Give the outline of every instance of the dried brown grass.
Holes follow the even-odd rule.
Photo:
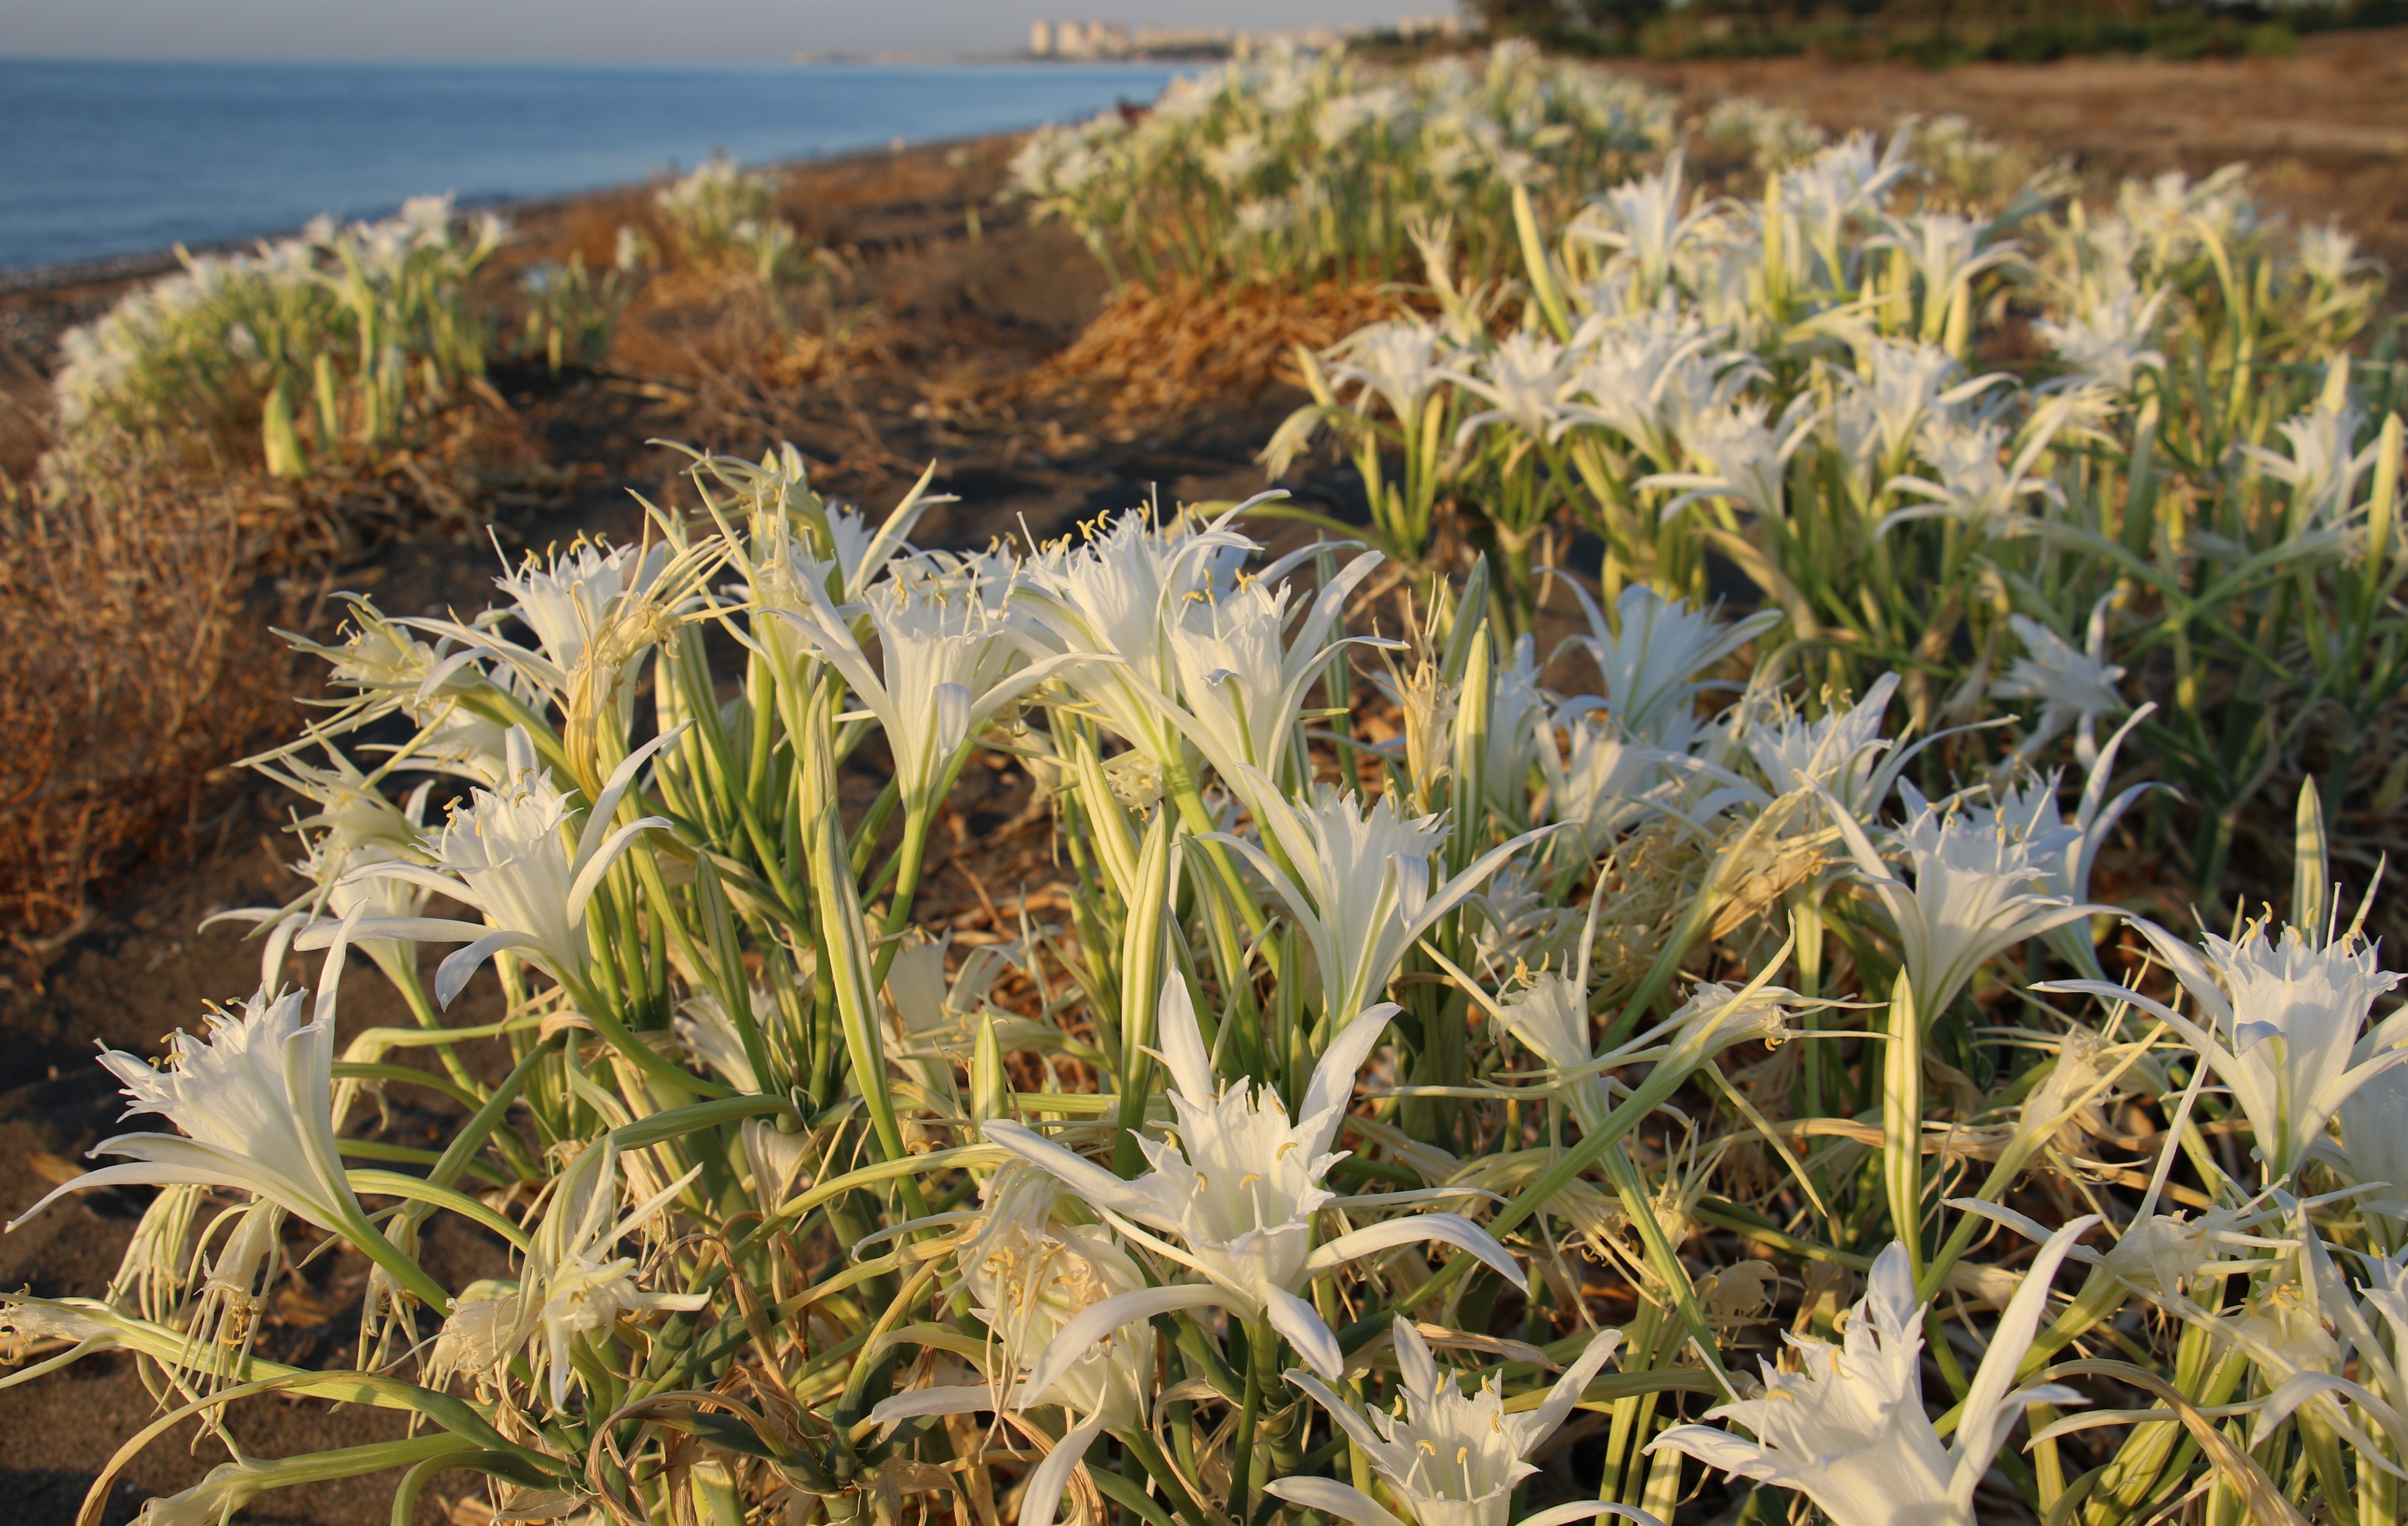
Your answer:
[[[267,628],[266,612],[251,608],[243,533],[226,490],[170,492],[139,486],[59,495],[48,502],[9,490],[0,505],[0,934],[37,964],[92,919],[94,886],[193,819],[228,762],[289,700],[292,669]]]
[[[1402,303],[1393,288],[1326,281],[1304,292],[1261,287],[1232,288],[1181,280],[1155,289],[1126,283],[1114,292],[1106,308],[1069,347],[1032,370],[1015,390],[1026,402],[1078,407],[1106,438],[1127,438],[1207,404],[1236,397],[1253,400],[1275,383],[1301,384],[1293,354],[1297,344],[1322,351],[1362,325],[1398,313]]]

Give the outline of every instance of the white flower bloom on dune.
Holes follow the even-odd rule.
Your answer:
[[[1662,511],[1667,517],[1689,504],[1709,497],[1728,498],[1767,520],[1785,518],[1785,479],[1790,461],[1820,422],[1810,395],[1801,393],[1775,418],[1763,398],[1741,398],[1688,416],[1680,424],[1680,446],[1697,470],[1659,472],[1641,479],[1636,485],[1642,490],[1663,488],[1680,490],[1682,494]]]
[[[209,1014],[203,1040],[178,1032],[164,1071],[123,1051],[106,1051],[100,1062],[122,1083],[133,1113],[156,1113],[182,1133],[130,1133],[105,1140],[90,1153],[131,1157],[131,1162],[88,1172],[48,1194],[10,1224],[11,1230],[68,1192],[110,1186],[193,1184],[247,1190],[330,1232],[349,1235],[366,1221],[340,1158],[332,1109],[335,1022],[332,983],[339,967],[339,947],[327,967],[328,988],[318,1000],[314,1016],[306,1015],[306,992],[257,992],[236,1012]]]
[[[1881,220],[1885,231],[1867,241],[1867,248],[1887,248],[1903,256],[1923,286],[1923,338],[1939,340],[1944,333],[1944,317],[1960,284],[1984,272],[2014,260],[2018,253],[2012,240],[1985,243],[1993,226],[1952,211],[1919,211],[1904,217],[1885,214]]]
[[[2356,440],[2369,421],[2366,413],[2348,394],[2346,362],[2336,362],[2321,396],[2309,407],[2277,426],[2288,448],[2287,455],[2244,442],[2236,449],[2254,469],[2286,485],[2290,491],[2288,531],[2293,536],[2342,530],[2356,515],[2358,480],[2376,463],[2379,440],[2358,449]]]
[[[1567,389],[1571,398],[1563,410],[1570,422],[1604,426],[1622,436],[1665,472],[1680,465],[1679,433],[1687,419],[1721,403],[1731,385],[1753,373],[1745,365],[1733,367],[1718,378],[1717,367],[1728,365],[1727,357],[1709,355],[1709,350],[1730,338],[1727,329],[1704,325],[1695,314],[1651,310],[1615,319],[1594,313],[1574,335],[1573,348],[1580,360]]]
[[[1383,560],[1377,552],[1358,555],[1323,587],[1290,631],[1292,585],[1283,581],[1274,591],[1262,579],[1248,579],[1228,593],[1188,601],[1168,631],[1185,712],[1197,729],[1211,733],[1209,755],[1237,758],[1277,778],[1284,771],[1306,694],[1326,673],[1331,654],[1344,644],[1398,645],[1373,638],[1329,638],[1341,625],[1345,601]]]
[[[1228,525],[1241,506],[1194,531],[1163,531],[1144,511],[1129,511],[1077,546],[1067,538],[1045,547],[1022,569],[1038,641],[1052,654],[1110,654],[1121,660],[1079,669],[1075,687],[1112,730],[1161,764],[1181,759],[1179,728],[1169,715],[1181,688],[1171,630],[1190,596],[1208,597],[1226,580],[1227,571],[1257,547]]]
[[[1892,873],[1856,816],[1828,794],[1825,800],[1862,882],[1886,914],[1899,943],[1919,1018],[1928,1026],[1969,983],[1981,965],[2007,948],[2064,924],[2114,908],[2072,903],[2042,888],[2053,857],[2073,836],[2070,828],[2042,839],[2024,836],[2004,824],[1931,804],[1910,791],[1907,801],[1914,815],[1895,836],[1912,868],[1913,885]]]
[[[2277,942],[2261,923],[2246,929],[2237,942],[2205,934],[2204,953],[2151,921],[2129,918],[2195,1001],[2206,1022],[2195,1022],[2149,997],[2100,980],[2044,984],[2035,989],[2083,993],[2131,1003],[2172,1025],[2232,1091],[2250,1125],[2268,1184],[2280,1183],[2306,1160],[2344,1102],[2368,1082],[2408,1058],[2408,1008],[2397,1012],[2364,1032],[2375,999],[2400,986],[2401,975],[2378,968],[2379,947],[2361,940],[2355,926],[2328,940],[2287,926]]]
[[[2058,803],[2062,770],[2028,777],[2021,784],[1993,784],[1989,804],[1970,803],[1966,813],[1977,824],[2002,828],[2012,835],[2035,843],[2034,859],[2043,869],[2040,887],[2071,902],[2088,900],[2089,881],[2098,854],[2123,815],[2150,791],[2163,786],[2149,781],[2129,785],[2110,800],[2106,795],[2121,747],[2136,727],[2156,710],[2154,703],[2144,704],[2089,758],[2086,778],[2071,819],[2062,816]],[[2100,975],[2086,923],[2076,919],[2049,929],[2042,934],[2067,961],[2095,977]]]
[[[1863,823],[1876,820],[1899,774],[1920,747],[1902,748],[1882,732],[1887,706],[1900,684],[1899,674],[1889,672],[1875,681],[1856,704],[1844,710],[1829,703],[1821,718],[1805,719],[1777,692],[1753,691],[1749,698],[1740,740],[1776,798],[1816,787],[1837,799],[1849,814]]]
[[[417,699],[422,705],[459,669],[492,656],[538,691],[565,701],[594,655],[601,657],[610,670],[592,673],[598,691],[612,694],[622,710],[633,700],[633,685],[624,682],[643,650],[639,645],[622,650],[605,638],[630,607],[670,580],[671,549],[660,544],[610,547],[582,540],[545,561],[531,554],[521,568],[494,580],[513,603],[468,624],[433,617],[394,622],[437,634],[459,646],[429,670]],[[516,618],[533,635],[532,644],[494,634],[504,616]]]
[[[1919,446],[1937,476],[1901,475],[1887,482],[1888,491],[1910,494],[1920,500],[1888,513],[1875,529],[1878,536],[1899,525],[1925,518],[1954,518],[1989,538],[2011,539],[2032,532],[2034,517],[2025,510],[2026,499],[2057,495],[2057,484],[2032,470],[2061,427],[2070,420],[2079,399],[2060,396],[2044,405],[2028,425],[2011,460],[2006,457],[2007,438],[2000,426],[1987,422],[1969,424],[1938,416],[1923,430]]]
[[[1652,303],[1670,280],[1684,246],[1713,222],[1718,211],[1714,205],[1692,206],[1684,212],[1684,158],[1677,150],[1661,169],[1626,181],[1598,194],[1570,230],[1571,235],[1617,250],[1617,260],[1635,267],[1639,275],[1641,301]]]
[[[1513,1488],[1540,1469],[1527,1459],[1567,1418],[1594,1377],[1620,1348],[1619,1332],[1598,1331],[1537,1408],[1509,1414],[1493,1378],[1467,1396],[1452,1375],[1440,1370],[1426,1343],[1410,1319],[1400,1318],[1392,1326],[1404,1401],[1401,1417],[1374,1411],[1369,1421],[1314,1375],[1292,1369],[1285,1377],[1322,1405],[1337,1427],[1359,1447],[1402,1504],[1414,1526],[1508,1526]],[[1365,1526],[1391,1526],[1398,1519],[1366,1494],[1333,1480],[1300,1476],[1274,1480],[1266,1487],[1276,1497]]]
[[[1417,317],[1375,323],[1348,336],[1331,353],[1330,377],[1334,382],[1356,382],[1359,387],[1352,405],[1357,411],[1367,411],[1369,398],[1375,396],[1385,402],[1394,417],[1417,426],[1426,399],[1447,378],[1440,361],[1441,337],[1428,323]]]
[[[2091,611],[2085,649],[2077,650],[2042,623],[2022,614],[2011,615],[2009,626],[2027,651],[1990,689],[1994,698],[2035,700],[2042,706],[2039,720],[2016,750],[2017,757],[2030,757],[2071,727],[2076,732],[2076,756],[2087,770],[2097,761],[2096,725],[2099,717],[2122,712],[2126,704],[2114,686],[2127,669],[2108,660],[2106,620],[2109,598],[2101,598]]]
[[[1317,1371],[1334,1380],[1344,1365],[1336,1336],[1298,1290],[1315,1274],[1397,1246],[1436,1241],[1470,1252],[1518,1288],[1525,1276],[1506,1250],[1474,1222],[1453,1213],[1416,1213],[1351,1231],[1313,1247],[1313,1215],[1333,1197],[1321,1181],[1344,1154],[1329,1152],[1353,1098],[1355,1074],[1398,1008],[1387,1003],[1362,1013],[1333,1039],[1312,1075],[1299,1118],[1292,1122],[1278,1095],[1246,1082],[1219,1087],[1182,980],[1175,972],[1165,984],[1158,1020],[1178,1144],[1140,1139],[1152,1171],[1128,1182],[1013,1121],[987,1122],[985,1137],[1052,1173],[1132,1238],[1204,1275],[1206,1281],[1107,1297],[1066,1325],[1026,1382],[1040,1393],[1101,1338],[1132,1319],[1214,1304],[1266,1321]],[[1179,1237],[1184,1248],[1169,1245],[1139,1225]],[[1399,1207],[1418,1198],[1399,1194]]]
[[[1858,346],[1864,374],[1845,373],[1840,379],[1843,407],[1861,411],[1879,445],[1879,461],[1891,472],[1902,467],[1929,421],[1950,417],[1950,410],[1972,401],[1985,391],[2012,379],[1997,372],[1961,382],[1956,380],[1961,368],[1954,357],[1935,344],[1870,338]]]
[[[1907,1250],[1895,1243],[1875,1261],[1866,1296],[1850,1314],[1842,1348],[1810,1337],[1785,1336],[1802,1362],[1797,1374],[1763,1367],[1764,1396],[1718,1406],[1706,1418],[1733,1420],[1754,1433],[1754,1441],[1716,1427],[1694,1423],[1669,1430],[1647,1448],[1672,1447],[1732,1476],[1798,1490],[1839,1526],[1977,1526],[1973,1495],[2023,1407],[2032,1403],[2081,1404],[2085,1396],[2059,1384],[2011,1390],[2016,1367],[2029,1347],[2045,1311],[2051,1278],[2079,1238],[2100,1220],[2093,1215],[2066,1225],[2043,1244],[1999,1322],[1966,1398],[1953,1444],[1944,1447],[1923,1408],[1920,1367],[1922,1307],[1916,1303]]]
[[[621,1190],[618,1149],[610,1134],[586,1145],[562,1171],[536,1232],[520,1284],[482,1283],[458,1303],[437,1337],[437,1370],[489,1374],[529,1343],[552,1407],[565,1406],[570,1385],[583,1382],[571,1357],[575,1342],[625,1317],[654,1312],[690,1312],[709,1305],[709,1295],[652,1292],[640,1287],[637,1259],[614,1254],[619,1245],[662,1213],[702,1172],[699,1166],[620,1217]]]
[[[651,815],[613,829],[616,810],[652,754],[677,739],[672,730],[632,754],[614,770],[596,804],[579,825],[577,810],[537,758],[524,730],[512,728],[508,778],[494,789],[477,789],[433,842],[434,867],[404,862],[372,863],[356,871],[359,875],[400,877],[474,907],[485,914],[486,924],[423,917],[370,920],[356,924],[356,937],[466,943],[439,965],[435,986],[438,1004],[447,1006],[479,968],[497,952],[512,951],[538,964],[566,985],[583,986],[593,960],[583,914],[604,876],[641,831],[670,827],[668,819]],[[334,937],[337,925],[321,921],[295,940],[302,949],[322,946]]]
[[[873,589],[860,606],[834,607],[815,581],[805,580],[803,608],[773,612],[792,623],[802,644],[840,674],[857,702],[881,724],[892,755],[896,778],[907,807],[924,807],[941,788],[957,756],[978,728],[1066,665],[1093,660],[1091,653],[1059,654],[1023,666],[1025,633],[1011,616],[992,613],[976,587],[923,589],[894,581]],[[875,663],[850,622],[854,614],[866,614],[880,651]]]
[[[1368,805],[1323,782],[1299,799],[1291,799],[1260,771],[1215,758],[1223,775],[1247,802],[1267,842],[1275,842],[1289,868],[1283,868],[1260,845],[1228,833],[1207,834],[1237,850],[1270,884],[1312,947],[1322,987],[1322,1013],[1333,1026],[1379,1000],[1409,948],[1445,914],[1525,848],[1556,828],[1539,828],[1491,850],[1440,885],[1432,885],[1433,867],[1450,829],[1439,815],[1408,816],[1393,791]]]
[[[975,1311],[993,1336],[995,1357],[988,1383],[908,1389],[880,1402],[867,1418],[885,1426],[916,1418],[1062,1405],[1074,1421],[1032,1475],[1023,1493],[1017,1526],[1051,1526],[1069,1476],[1104,1432],[1142,1430],[1153,1383],[1152,1333],[1140,1312],[1117,1328],[1095,1333],[1069,1365],[1054,1370],[1042,1389],[1029,1381],[1065,1327],[1107,1300],[1145,1293],[1145,1280],[1127,1253],[1102,1230],[1058,1222],[1054,1211],[1064,1191],[1056,1176],[1016,1161],[982,1186],[981,1215],[954,1239],[955,1263]]]
[[[2035,321],[2033,329],[2069,368],[2068,382],[2074,386],[2098,385],[2122,396],[2131,394],[2143,369],[2163,370],[2165,357],[2148,343],[2157,316],[2172,288],[2161,288],[2143,299],[2137,290],[2127,288],[2090,303],[2086,314],[2068,314],[2061,320],[2043,317]]]
[[[1589,633],[1566,639],[1588,654],[1600,673],[1606,707],[1627,736],[1653,742],[1670,741],[1684,705],[1717,685],[1700,676],[1712,667],[1780,623],[1779,610],[1760,611],[1732,624],[1720,620],[1716,609],[1698,610],[1640,583],[1627,586],[1619,594],[1611,624],[1578,583],[1572,583],[1585,616]]]
[[[1519,331],[1506,336],[1470,369],[1448,368],[1446,377],[1490,405],[1467,416],[1456,429],[1458,446],[1490,425],[1504,425],[1535,442],[1552,443],[1565,425],[1564,406],[1572,374],[1572,356],[1564,345],[1549,337]]]
[[[1666,752],[1630,738],[1609,720],[1588,714],[1572,702],[1541,730],[1537,760],[1546,784],[1545,814],[1567,828],[1565,836],[1577,840],[1570,851],[1581,861],[1591,860],[1619,835],[1649,815],[1650,799],[1666,779],[1668,760]],[[1555,740],[1559,725],[1564,735],[1561,744]]]

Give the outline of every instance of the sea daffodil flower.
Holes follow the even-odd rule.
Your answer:
[[[1278,1095],[1250,1083],[1219,1087],[1182,980],[1174,973],[1164,985],[1158,1019],[1179,1144],[1140,1139],[1152,1172],[1129,1182],[1010,1119],[989,1121],[984,1136],[1056,1175],[1130,1238],[1200,1274],[1207,1281],[1137,1291],[1103,1300],[1067,1323],[1027,1380],[1031,1391],[1043,1391],[1101,1338],[1132,1319],[1210,1304],[1266,1319],[1316,1370],[1334,1380],[1344,1362],[1335,1334],[1297,1291],[1311,1277],[1358,1258],[1411,1244],[1438,1241],[1469,1251],[1516,1287],[1527,1286],[1519,1266],[1492,1236],[1460,1214],[1427,1212],[1374,1224],[1313,1246],[1313,1215],[1335,1196],[1320,1184],[1345,1152],[1329,1152],[1352,1098],[1356,1073],[1399,1008],[1387,1002],[1364,1012],[1339,1032],[1312,1074],[1299,1118],[1292,1122]],[[1184,1247],[1171,1245],[1146,1229],[1177,1236]]]
[[[1426,1342],[1409,1319],[1399,1318],[1392,1328],[1405,1402],[1402,1418],[1375,1412],[1369,1422],[1321,1380],[1307,1372],[1290,1370],[1285,1377],[1321,1404],[1337,1426],[1357,1445],[1407,1508],[1416,1526],[1507,1526],[1513,1489],[1539,1469],[1527,1457],[1562,1425],[1592,1379],[1620,1346],[1619,1332],[1599,1331],[1535,1409],[1509,1415],[1493,1379],[1467,1396],[1451,1375],[1440,1371]],[[1367,1526],[1383,1526],[1397,1518],[1354,1489],[1330,1480],[1295,1476],[1272,1481],[1267,1491],[1290,1502]]]
[[[247,1190],[330,1232],[350,1236],[366,1225],[340,1158],[333,1116],[334,976],[341,959],[338,947],[313,1015],[308,1015],[306,991],[257,992],[236,1012],[208,1014],[205,1039],[175,1034],[165,1070],[123,1051],[105,1051],[100,1063],[121,1081],[133,1104],[127,1113],[153,1113],[169,1119],[182,1133],[137,1132],[106,1139],[90,1153],[131,1157],[131,1162],[85,1173],[47,1195],[8,1226],[11,1230],[67,1193],[99,1187],[187,1184]]]
[[[647,816],[612,830],[610,823],[644,762],[681,733],[673,729],[629,755],[613,771],[594,808],[578,827],[576,807],[536,757],[526,731],[514,727],[509,735],[509,770],[496,788],[477,790],[431,843],[435,867],[398,861],[368,864],[357,876],[403,878],[483,911],[486,925],[439,918],[377,918],[356,924],[356,938],[465,943],[437,969],[437,1003],[447,1007],[479,968],[497,952],[515,951],[568,986],[583,986],[593,961],[583,914],[604,876],[641,831],[671,826],[666,817]],[[306,950],[330,943],[337,924],[321,921],[295,940]]]
[[[2060,1384],[2011,1390],[2016,1367],[2033,1342],[2056,1270],[2099,1216],[2087,1216],[2059,1229],[2040,1249],[1996,1329],[1965,1401],[1953,1446],[1944,1446],[1923,1408],[1920,1366],[1922,1316],[1906,1246],[1894,1243],[1875,1261],[1866,1296],[1852,1311],[1842,1347],[1810,1337],[1787,1336],[1803,1365],[1797,1374],[1763,1367],[1764,1397],[1735,1402],[1708,1411],[1707,1419],[1733,1419],[1754,1433],[1754,1442],[1714,1426],[1693,1424],[1670,1429],[1647,1449],[1674,1448],[1727,1474],[1803,1492],[1837,1526],[1976,1526],[1973,1495],[2022,1407],[2032,1403],[2080,1404],[2085,1396]]]
[[[2202,1025],[2131,989],[2093,979],[2043,984],[2035,990],[2079,992],[2132,1003],[2172,1026],[2229,1086],[2249,1122],[2268,1184],[2283,1180],[2325,1140],[2327,1126],[2346,1101],[2370,1081],[2408,1058],[2408,1008],[2361,1034],[2376,998],[2399,986],[2401,975],[2377,968],[2378,948],[2360,940],[2355,927],[2328,941],[2312,938],[2294,926],[2271,940],[2263,925],[2250,927],[2237,942],[2206,934],[2204,953],[2144,918],[2129,919],[2193,998],[2207,1021]]]

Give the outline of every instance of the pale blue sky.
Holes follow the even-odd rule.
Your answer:
[[[1064,10],[1064,0],[15,0],[0,6],[0,55],[151,58],[533,60],[781,59],[796,50],[1002,50],[1025,44],[1029,22],[1039,15],[1120,20],[1135,24],[1212,24],[1252,28],[1387,20],[1450,11],[1450,0],[1075,0]]]

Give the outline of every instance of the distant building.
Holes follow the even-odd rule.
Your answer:
[[[1146,25],[1133,28],[1122,22],[1064,20],[1039,20],[1031,23],[1029,51],[1032,56],[1069,59],[1226,56],[1282,40],[1326,48],[1337,39],[1327,28],[1310,28],[1300,33],[1245,34],[1226,27]]]

